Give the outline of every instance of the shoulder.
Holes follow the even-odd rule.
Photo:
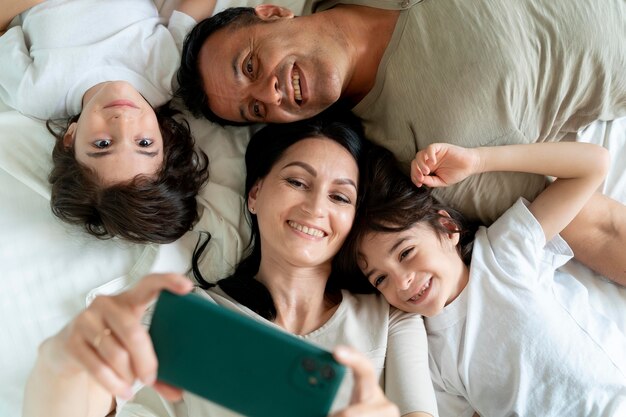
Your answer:
[[[544,274],[549,269],[555,269],[567,262],[573,256],[572,251],[559,235],[547,243],[541,226],[527,207],[527,201],[520,199],[488,228],[480,228],[476,235],[471,264],[472,274],[485,275],[496,275],[501,278],[509,277],[516,282],[525,282],[531,286],[539,276]]]
[[[472,259],[472,268],[476,262],[485,263],[491,259],[502,265],[511,262],[516,263],[524,260],[529,263],[534,263],[545,243],[545,237],[540,225],[527,208],[525,200],[520,199],[488,228],[481,227],[476,234]]]
[[[306,0],[304,5],[303,14],[310,14],[327,10],[338,5],[349,5],[364,6],[381,9],[390,10],[402,10],[410,8],[416,4],[421,2],[423,0]]]
[[[373,319],[377,321],[384,317],[388,319],[390,311],[390,307],[386,300],[380,294],[356,294],[343,290],[342,293],[342,309],[345,310],[346,314],[369,319]]]

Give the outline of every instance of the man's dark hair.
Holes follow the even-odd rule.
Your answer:
[[[175,94],[182,99],[185,105],[194,116],[199,117],[203,116],[210,121],[223,125],[230,125],[241,126],[249,123],[240,123],[226,120],[218,116],[210,109],[207,95],[204,90],[204,85],[199,66],[199,53],[207,38],[219,30],[227,27],[232,28],[246,27],[256,23],[265,22],[257,16],[254,8],[246,7],[237,7],[227,9],[199,22],[186,37],[184,42],[180,67],[177,73],[177,79],[179,86]]]
[[[87,232],[101,239],[106,239],[117,236],[135,243],[169,243],[180,237],[191,228],[198,218],[195,195],[208,179],[208,158],[204,152],[195,150],[193,138],[186,120],[178,121],[173,117],[179,112],[165,105],[155,110],[163,140],[164,162],[154,177],[140,175],[129,181],[104,187],[95,171],[79,163],[75,157],[74,147],[65,146],[63,139],[69,125],[80,117],[72,116],[64,127],[48,120],[47,128],[57,139],[52,153],[53,169],[48,177],[52,186],[51,197],[52,212],[60,219],[71,224],[83,225]]]

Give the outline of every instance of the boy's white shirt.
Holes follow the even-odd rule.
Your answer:
[[[556,270],[574,255],[559,235],[546,244],[541,227],[521,200],[488,229],[483,228],[477,233],[468,285],[458,297],[437,316],[425,319],[429,340],[430,367],[441,416],[472,416],[475,411],[482,415],[528,415],[557,416],[626,415],[626,338],[613,322],[590,306],[586,288],[573,277]]]

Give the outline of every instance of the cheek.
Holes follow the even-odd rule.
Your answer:
[[[354,221],[355,214],[354,209],[350,211],[346,210],[338,213],[334,216],[335,221],[334,228],[336,234],[340,236],[342,241],[346,238],[351,229],[352,225]]]
[[[388,303],[394,307],[400,309],[407,308],[402,306],[402,304],[398,298],[396,292],[391,289],[393,288],[388,285],[385,288],[380,290],[381,293]]]

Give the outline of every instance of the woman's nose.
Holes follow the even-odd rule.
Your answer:
[[[304,211],[315,217],[320,217],[324,215],[325,211],[325,196],[321,193],[317,193],[311,192],[307,197],[303,204]]]

